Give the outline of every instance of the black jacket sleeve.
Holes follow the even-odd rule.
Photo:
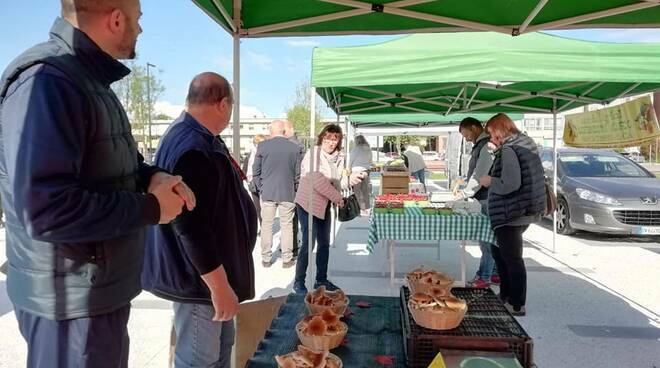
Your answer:
[[[196,196],[196,207],[191,211],[186,210],[171,223],[175,232],[182,243],[184,252],[201,276],[210,272],[223,264],[220,250],[216,236],[215,222],[216,216],[214,212],[217,199],[217,193],[221,191],[217,169],[206,155],[199,151],[189,151],[179,158],[175,166],[173,174],[180,175]]]

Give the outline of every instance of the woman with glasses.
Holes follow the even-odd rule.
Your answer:
[[[339,288],[327,279],[331,227],[330,210],[332,205],[343,207],[344,203],[340,190],[348,189],[349,185],[357,185],[362,179],[362,174],[349,175],[344,169],[344,156],[341,152],[343,135],[341,128],[335,124],[329,124],[324,127],[318,136],[316,145],[307,151],[301,165],[301,178],[297,194],[295,199],[301,231],[302,242],[299,252],[293,289],[297,293],[306,293],[305,279],[308,264],[309,238],[309,224],[308,217],[311,212],[313,219],[313,229],[312,233],[316,240],[317,246],[316,265],[317,269],[314,289],[324,285],[327,290],[332,291]],[[310,170],[310,158],[312,154],[315,162],[314,170]],[[310,199],[313,199],[313,204],[310,208]]]

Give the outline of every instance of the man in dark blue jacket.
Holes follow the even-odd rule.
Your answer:
[[[7,290],[15,309],[21,332],[28,344],[27,367],[126,367],[128,358],[127,324],[131,300],[140,292],[140,272],[143,257],[145,225],[170,222],[180,213],[184,202],[175,191],[179,191],[193,208],[193,198],[181,180],[144,164],[130,131],[129,120],[109,85],[131,72],[116,59],[133,57],[136,39],[141,30],[139,25],[140,5],[138,0],[91,1],[62,0],[62,19],[58,18],[51,29],[50,40],[26,51],[11,63],[0,81],[0,185],[7,222],[6,234],[8,263]]]
[[[228,125],[233,103],[230,85],[225,78],[210,72],[197,75],[191,83],[186,102],[186,111],[172,123],[163,137],[156,154],[156,165],[182,176],[197,196],[197,207],[192,211],[185,211],[170,224],[153,227],[149,230],[142,279],[143,288],[162,298],[174,301],[176,343],[174,367],[230,367],[230,359],[234,336],[233,318],[238,311],[238,302],[254,298],[254,269],[252,253],[256,239],[257,218],[250,194],[244,188],[240,170],[219,135]]]

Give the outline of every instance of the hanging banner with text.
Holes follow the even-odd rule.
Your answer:
[[[566,115],[563,139],[566,146],[590,148],[618,148],[639,146],[647,142],[656,140],[660,135],[660,129],[650,96],[645,96],[635,100],[619,105],[595,111]]]

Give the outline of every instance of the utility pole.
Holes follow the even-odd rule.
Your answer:
[[[156,68],[156,65],[147,62],[146,66],[147,82],[147,99],[148,107],[147,105],[148,115],[148,122],[147,120],[148,128],[148,142],[146,147],[147,151],[146,158],[149,163],[152,163],[152,134],[151,129],[152,123],[151,108],[152,110],[151,95],[151,88],[150,67]]]

